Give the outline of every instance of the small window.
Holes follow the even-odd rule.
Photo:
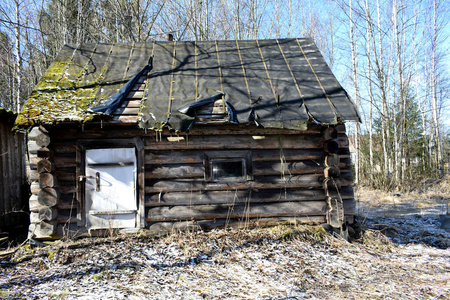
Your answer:
[[[239,181],[246,180],[246,174],[245,159],[223,159],[219,160],[211,160],[211,179],[214,181]]]
[[[219,151],[213,151],[205,156],[205,179],[210,182],[241,182],[251,180],[251,156],[249,151],[229,151],[225,152]]]

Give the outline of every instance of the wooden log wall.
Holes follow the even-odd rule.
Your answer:
[[[77,139],[104,139],[141,137],[145,147],[145,211],[146,227],[155,230],[168,230],[190,226],[201,226],[207,228],[222,226],[236,226],[272,224],[276,222],[297,222],[320,223],[326,222],[329,209],[327,185],[327,178],[335,176],[338,182],[346,219],[352,222],[355,209],[348,142],[343,124],[335,127],[336,136],[330,146],[321,126],[313,126],[306,132],[276,129],[260,129],[253,126],[222,125],[218,126],[196,126],[189,135],[174,135],[165,130],[161,135],[134,127],[103,124],[85,125],[83,131],[80,127],[57,126],[50,130],[51,166],[41,162],[43,173],[36,176],[43,182],[57,182],[59,193],[48,195],[59,200],[54,206],[47,202],[48,209],[39,213],[43,216],[56,216],[53,207],[57,210],[58,235],[62,233],[64,228],[77,229],[77,220],[83,212],[79,212],[76,191]],[[250,166],[250,178],[241,182],[214,182],[206,180],[205,167],[209,158],[232,158],[249,155],[251,159]],[[334,149],[331,156],[327,147]],[[41,185],[34,188],[42,190]]]
[[[23,134],[12,132],[15,116],[14,114],[0,109],[0,232],[12,232],[21,227],[26,227],[28,224],[28,185],[26,180],[25,151],[25,140]]]
[[[316,223],[325,222],[328,209],[327,192],[324,188],[324,181],[329,175],[325,173],[336,170],[325,167],[326,154],[324,145],[327,141],[320,127],[314,127],[306,132],[300,132],[281,130],[263,130],[252,127],[240,127],[240,131],[230,129],[222,130],[218,126],[196,130],[186,137],[163,137],[160,141],[150,138],[145,139],[146,214],[150,229],[169,229],[190,224],[199,224],[209,228],[233,223],[248,224],[261,224],[273,222],[277,220]],[[237,157],[241,152],[244,157],[247,151],[251,151],[252,180],[240,182],[206,182],[205,177],[205,157]],[[352,187],[352,178],[347,139],[344,126],[338,126],[335,130],[336,134],[334,151],[336,155],[334,162],[338,173],[341,189],[340,193],[347,218],[352,222],[355,209],[355,204]]]

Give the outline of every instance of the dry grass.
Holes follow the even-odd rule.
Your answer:
[[[59,242],[45,248],[21,249],[3,263],[4,267],[0,269],[0,293],[11,298],[75,298],[94,299],[109,298],[113,299],[130,297],[140,299],[296,299],[304,298],[321,299],[445,299],[450,295],[450,252],[417,245],[400,247],[391,242],[380,230],[367,228],[359,239],[352,243],[330,236],[320,226],[284,225],[264,228],[215,230],[208,232],[195,230],[172,233],[166,236],[150,237],[141,234],[111,238],[84,239],[79,241]]]
[[[419,183],[418,185],[424,188],[418,188],[411,192],[406,192],[402,193],[398,192],[387,192],[376,190],[363,186],[359,186],[355,191],[355,195],[357,200],[365,205],[375,207],[383,205],[395,205],[407,202],[411,202],[414,207],[419,208],[426,208],[438,205],[450,205],[450,176],[448,175],[442,179],[428,182]]]

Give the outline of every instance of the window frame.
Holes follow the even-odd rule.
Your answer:
[[[251,151],[214,151],[210,152],[204,154],[205,180],[206,182],[217,183],[225,183],[229,182],[232,183],[245,182],[253,180],[252,171],[252,166]],[[213,162],[236,162],[241,160],[242,164],[242,176],[238,177],[233,177],[215,178],[213,172]]]

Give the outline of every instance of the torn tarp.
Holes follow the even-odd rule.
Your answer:
[[[188,132],[194,123],[196,115],[195,114],[196,108],[209,105],[222,98],[224,98],[224,102],[226,106],[226,109],[228,117],[228,122],[238,124],[234,107],[226,101],[227,97],[224,93],[219,93],[219,94],[197,101],[188,104],[180,108],[175,111],[173,111],[168,122],[173,129],[177,131],[184,132]]]
[[[129,81],[116,93],[109,98],[102,104],[98,106],[94,107],[88,109],[89,112],[98,113],[106,115],[111,116],[131,90],[132,87],[134,86],[141,76],[151,70],[151,59],[148,64],[143,68]]]

